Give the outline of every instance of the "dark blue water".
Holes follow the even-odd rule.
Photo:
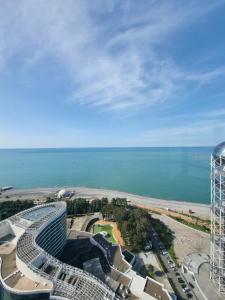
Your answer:
[[[36,149],[0,150],[0,186],[12,185],[18,188],[43,187],[64,186],[82,186],[115,189],[142,195],[152,196],[158,198],[178,200],[183,200],[194,202],[209,203],[210,195],[210,154],[213,148],[205,147],[177,147],[175,148],[99,148],[77,149]]]

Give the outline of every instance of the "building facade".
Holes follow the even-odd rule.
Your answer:
[[[121,299],[164,300],[172,300],[176,299],[176,295],[171,295],[162,284],[148,277],[143,278],[137,274],[132,269],[132,265],[126,261],[119,245],[113,245],[106,240],[101,234],[91,235],[90,239],[90,243],[101,249],[107,262],[107,272],[100,277],[93,264],[88,272],[60,261],[59,258],[63,252],[67,241],[67,224],[66,219],[67,215],[65,202],[60,201],[41,205],[31,208],[0,222],[0,300],[38,300],[42,299],[61,300],[117,300]],[[95,266],[99,266],[99,262],[95,260]]]
[[[80,269],[64,263],[58,260],[58,258],[62,252],[67,239],[66,212],[66,206],[65,202],[56,202],[38,206],[22,212],[4,221],[0,222],[0,300],[24,299],[47,299],[102,300],[111,300],[116,299],[115,293],[105,284],[92,275]]]

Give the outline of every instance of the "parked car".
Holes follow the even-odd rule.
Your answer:
[[[189,281],[189,285],[193,290],[194,286],[191,282],[190,283]]]
[[[182,285],[182,288],[183,292],[188,293],[190,292],[190,290],[186,285]],[[183,286],[184,286],[184,287],[183,288]]]
[[[178,277],[178,281],[181,283],[184,283],[184,280],[180,277]]]
[[[145,249],[145,251],[148,251],[152,249],[152,242],[150,241],[146,244]]]
[[[163,251],[162,249],[162,254],[165,255],[169,254],[168,253],[165,249]]]
[[[188,300],[189,299],[193,298],[192,294],[190,293],[188,293],[187,296]]]

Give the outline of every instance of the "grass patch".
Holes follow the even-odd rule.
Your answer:
[[[160,213],[160,212],[149,209],[147,209],[147,211],[153,214],[162,215],[162,213]]]
[[[168,273],[168,271],[163,262],[159,254],[160,253],[156,253],[156,257],[159,264],[161,268],[161,269],[164,273]]]
[[[168,252],[169,254],[174,261],[177,266],[178,266],[177,258],[175,252],[174,248],[174,244],[173,244],[169,247]]]
[[[93,227],[93,233],[96,234],[100,232],[107,232],[107,240],[112,243],[115,244],[116,242],[113,235],[113,226],[109,225],[99,224],[94,224]]]
[[[189,222],[182,219],[178,217],[169,216],[173,219],[183,224],[195,229],[208,233],[210,233],[210,229],[207,227],[203,225],[195,224]]]
[[[153,267],[150,263],[147,267],[147,272],[148,276],[154,279],[155,275],[154,270],[154,265]]]
[[[207,224],[211,224],[211,220],[209,219],[204,219],[194,215],[185,213],[183,212],[170,210],[172,211],[180,214],[184,216],[186,216],[197,222],[199,222]]]

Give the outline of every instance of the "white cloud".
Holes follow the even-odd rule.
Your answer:
[[[221,108],[222,109],[215,109],[199,113],[195,113],[191,115],[186,114],[174,116],[172,121],[166,118],[164,120],[164,125],[161,125],[161,120],[154,119],[155,127],[145,130],[139,134],[137,138],[133,137],[132,139],[124,139],[124,146],[140,146],[138,145],[147,146],[167,146],[171,147],[182,146],[210,146],[215,145],[219,143],[224,140],[225,132],[225,109]],[[178,125],[170,125],[174,123]]]
[[[39,62],[51,57],[67,71],[73,85],[72,100],[80,104],[96,107],[100,110],[118,111],[130,109],[134,110],[161,104],[176,97],[178,92],[183,89],[185,81],[195,82],[205,84],[217,77],[225,75],[224,69],[213,70],[197,73],[191,73],[181,69],[169,57],[163,58],[156,52],[156,45],[163,42],[169,35],[177,30],[194,22],[225,1],[191,1],[185,6],[178,1],[170,2],[147,1],[142,5],[136,2],[121,3],[120,1],[76,1],[68,0],[66,4],[62,1],[47,2],[40,0],[34,1],[28,0],[17,3],[10,1],[1,1],[0,24],[0,67],[4,73],[10,67],[10,63],[15,57],[20,58],[23,71],[29,74],[29,70],[38,66]]]
[[[207,118],[216,118],[225,117],[225,109],[223,108],[219,109],[217,109],[215,110],[209,111],[206,115]]]
[[[136,146],[140,145],[145,146],[197,146],[206,146],[215,145],[224,140],[225,130],[225,122],[220,122],[212,120],[211,121],[205,120],[203,121],[197,121],[191,122],[182,126],[164,127],[155,128],[147,130],[140,134],[138,138],[130,140],[125,140],[124,143],[128,145]]]

